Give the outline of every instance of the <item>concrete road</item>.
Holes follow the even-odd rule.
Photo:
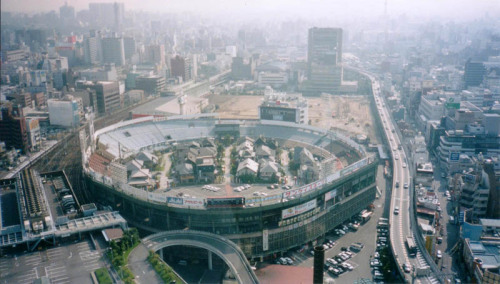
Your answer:
[[[102,256],[100,252],[94,249],[92,244],[88,239],[81,242],[66,244],[40,251],[18,255],[4,257],[0,259],[0,283],[12,283],[27,284],[38,278],[45,276],[49,277],[52,283],[73,283],[92,284],[90,273],[98,268],[106,266],[102,260]]]

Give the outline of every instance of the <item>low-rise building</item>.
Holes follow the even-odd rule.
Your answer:
[[[276,93],[271,88],[267,88],[263,103],[259,107],[259,119],[264,120],[271,120],[292,122],[302,124],[309,124],[308,109],[308,105],[307,100],[303,98],[301,94]]]
[[[464,247],[462,255],[464,260],[465,265],[475,283],[500,283],[500,253],[498,249],[500,242],[494,242],[496,243],[481,241],[474,241],[466,238],[464,241]]]
[[[49,99],[48,103],[50,124],[55,126],[72,127],[77,127],[79,126],[84,113],[83,110],[83,104],[81,98],[75,98],[71,96],[67,96],[62,100]]]

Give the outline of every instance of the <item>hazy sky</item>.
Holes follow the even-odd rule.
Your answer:
[[[267,17],[277,16],[282,17],[291,16],[314,17],[350,17],[371,18],[383,14],[385,0],[138,0],[124,0],[116,2],[124,2],[126,10],[139,10],[159,12],[192,12],[201,14],[222,16],[227,15],[237,15],[253,17],[261,15]],[[387,0],[388,14],[394,16],[403,14],[420,16],[453,18],[455,16],[457,20],[483,17],[487,11],[491,17],[500,17],[500,0]],[[66,2],[77,10],[88,9],[88,2],[113,2],[115,1],[95,0],[1,0],[1,11],[27,12],[31,13],[45,11],[56,10]]]

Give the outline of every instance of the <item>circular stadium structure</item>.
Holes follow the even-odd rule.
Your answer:
[[[365,151],[363,147],[342,134],[305,125],[278,121],[250,120],[222,120],[200,115],[196,117],[157,118],[147,117],[121,122],[94,132],[91,127],[90,139],[82,144],[84,177],[88,188],[96,202],[119,211],[132,225],[151,232],[174,230],[196,230],[222,235],[236,243],[248,258],[262,258],[294,248],[302,248],[307,244],[321,239],[328,232],[368,207],[375,200],[377,159]],[[299,166],[299,172],[310,178],[278,178],[280,186],[268,183],[243,184],[225,168],[215,179],[196,179],[202,172],[193,171],[196,180],[183,183],[179,180],[163,183],[162,178],[154,177],[151,186],[134,183],[135,174],[130,173],[131,162],[139,153],[166,152],[174,156],[180,155],[182,149],[209,139],[221,139],[232,136],[233,141],[250,141],[255,144],[263,139],[275,141],[283,149],[306,149],[314,158],[309,167],[315,169],[313,174],[307,175],[304,164]],[[262,164],[258,155],[245,158]],[[342,164],[338,156],[348,157]]]

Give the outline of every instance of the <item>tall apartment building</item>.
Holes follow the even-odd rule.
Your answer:
[[[464,85],[465,89],[472,86],[479,86],[483,81],[486,71],[484,64],[482,62],[474,61],[470,60],[472,59],[468,59],[465,65],[464,81]]]
[[[121,66],[125,65],[125,56],[124,43],[123,38],[119,37],[108,37],[101,40],[102,45],[103,63],[113,63],[117,66]]]
[[[451,169],[450,164],[458,163],[460,158],[460,154],[465,154],[471,156],[477,156],[480,152],[486,157],[496,156],[500,154],[500,115],[496,114],[483,114],[484,116],[480,124],[478,123],[470,123],[465,126],[464,130],[446,130],[443,135],[439,137],[439,145],[436,150],[437,155],[443,168],[448,171]]]
[[[74,22],[75,20],[75,11],[74,7],[70,6],[69,7],[67,3],[65,3],[65,5],[60,7],[59,9],[59,13],[60,19],[63,24],[70,24]]]
[[[84,59],[87,64],[98,64],[101,59],[101,40],[100,38],[95,36],[91,37],[85,38],[83,43],[84,55]]]
[[[118,32],[122,27],[124,16],[124,12],[125,10],[124,3],[114,2],[116,3],[89,3],[89,13],[92,19],[92,21],[96,26],[113,28]]]
[[[342,83],[343,76],[342,61],[342,28],[319,28],[315,27],[310,29],[309,28],[308,41],[308,59],[307,63],[308,71],[308,80],[306,87],[306,92],[313,94],[320,94],[321,92],[334,93],[338,91]]]
[[[76,81],[76,88],[80,90],[85,90],[89,89],[95,91],[95,97],[96,99],[95,104],[97,108],[96,112],[101,115],[103,115],[112,111],[120,109],[123,105],[123,99],[120,93],[120,89],[118,81],[100,81],[96,82],[84,81]]]
[[[5,142],[7,149],[13,148],[21,150],[24,153],[26,153],[28,149],[28,139],[25,120],[22,107],[17,105],[13,105],[10,103],[5,103],[0,106],[1,115],[0,118],[0,141]]]
[[[472,221],[477,221],[481,218],[498,218],[500,214],[498,210],[500,207],[500,191],[498,180],[500,167],[498,163],[498,155],[492,159],[484,159],[482,156],[472,159],[472,166],[468,169],[454,176],[450,183],[451,186],[457,194],[457,201],[462,209],[468,209],[467,218]]]
[[[134,54],[135,54],[136,50],[136,42],[134,38],[132,37],[125,37],[123,38],[124,42],[124,47],[125,59],[131,59]]]
[[[155,44],[147,46],[146,51],[146,61],[152,64],[158,64],[162,66],[164,66],[166,62],[165,61],[165,50],[164,45],[160,44]]]
[[[182,77],[183,81],[185,82],[191,80],[191,75],[190,62],[189,58],[180,57],[178,55],[170,59],[171,63],[171,76],[174,77]]]
[[[62,100],[49,99],[48,103],[50,124],[53,125],[67,127],[78,127],[80,124],[80,112],[83,112],[82,108],[81,98],[76,98],[69,96]]]

